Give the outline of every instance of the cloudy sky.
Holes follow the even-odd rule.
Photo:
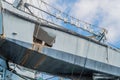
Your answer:
[[[118,46],[120,45],[120,0],[44,0],[48,3],[49,3],[59,9],[62,10],[62,11],[67,13],[80,19],[81,20],[85,21],[89,23],[94,24],[98,26],[106,28],[108,31],[107,37],[109,42]]]
[[[68,13],[68,14],[78,18],[79,19],[85,21],[94,25],[95,25],[106,28],[108,31],[107,37],[108,41],[109,42],[117,46],[119,46],[120,44],[120,21],[119,23],[120,19],[120,0],[43,0],[46,2],[57,8],[62,11]],[[35,4],[37,3],[36,0],[30,0]]]
[[[50,3],[52,4],[56,4],[54,5],[63,11],[68,11],[69,14],[74,16],[80,19],[80,20],[84,20],[85,21],[99,26],[102,27],[106,28],[108,30],[108,34],[107,37],[109,42],[115,44],[115,45],[119,44],[120,46],[120,21],[119,23],[120,19],[120,0],[54,0],[54,1]],[[48,1],[50,0],[46,0],[46,2]]]

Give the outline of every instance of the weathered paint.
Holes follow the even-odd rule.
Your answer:
[[[0,54],[2,55],[6,55],[6,58],[15,63],[31,69],[35,69],[36,70],[53,74],[59,75],[61,74],[68,75],[68,76],[72,74],[72,73],[80,75],[82,70],[84,69],[84,73],[85,75],[89,75],[97,72],[111,75],[118,76],[120,75],[120,68],[116,66],[104,63],[105,62],[100,62],[96,60],[93,60],[89,58],[84,58],[86,57],[79,56],[65,52],[57,50],[50,48],[44,47],[41,53],[34,51],[28,49],[15,43],[10,41],[6,41],[6,42],[0,49]],[[29,55],[25,55],[28,54],[25,52],[28,52]],[[20,64],[23,62],[24,62],[24,64]],[[86,65],[85,63],[86,61]],[[74,67],[74,71],[73,69]]]
[[[119,60],[120,56],[120,52],[111,48],[107,47],[107,45],[102,44],[98,42],[96,42],[88,38],[83,37],[74,35],[72,33],[66,32],[60,30],[47,27],[43,26],[42,27],[46,32],[50,34],[54,34],[56,37],[55,42],[53,45],[53,47],[47,48],[43,47],[39,50],[40,52],[32,50],[35,49],[32,47],[33,41],[33,36],[35,25],[36,23],[29,21],[28,20],[30,17],[33,21],[33,18],[35,18],[31,16],[29,17],[26,13],[17,10],[11,6],[9,9],[10,10],[14,13],[16,13],[14,15],[8,12],[7,11],[3,13],[4,15],[4,27],[7,41],[0,49],[0,51],[4,53],[3,55],[7,56],[6,58],[18,64],[22,63],[23,65],[24,66],[28,68],[34,69],[34,65],[38,66],[37,70],[42,71],[43,71],[55,74],[57,72],[66,73],[70,73],[73,67],[77,68],[73,71],[76,73],[80,73],[82,68],[80,67],[84,67],[86,71],[86,73],[90,71],[92,72],[96,72],[109,74],[113,75],[118,76],[120,75],[120,65]],[[31,53],[28,58],[28,55],[27,54],[27,58],[24,58],[26,54],[25,52],[28,47],[28,46],[32,48]],[[40,60],[41,56],[42,56],[45,55],[47,56],[46,59]],[[28,18],[27,20],[22,18],[19,17],[18,14],[24,17],[24,18]],[[35,62],[39,60],[41,65],[39,67],[39,62]],[[22,60],[24,63],[24,64],[21,62]],[[85,63],[86,60],[86,65],[84,65]],[[60,66],[64,66],[64,68],[62,67]],[[37,53],[42,53],[40,54]],[[26,46],[27,44],[27,48]]]

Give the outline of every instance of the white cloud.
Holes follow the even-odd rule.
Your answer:
[[[98,4],[99,6],[99,0],[98,1],[96,0],[91,0],[93,1],[89,0],[79,0],[81,1],[77,1],[72,8],[71,13],[72,11],[71,15],[73,15],[82,20],[84,20],[88,22],[92,22],[93,18],[94,18],[97,11],[99,7]]]
[[[119,23],[120,19],[120,0],[78,0],[74,5],[71,12],[73,12],[70,14],[75,15],[76,15],[77,18],[84,20],[91,23],[95,21],[97,18],[101,18],[97,16],[102,15],[101,19],[103,19],[99,22],[100,24],[98,25],[106,28],[109,30],[108,33],[107,37],[109,42],[115,43],[116,42],[119,40],[120,42],[120,21]]]

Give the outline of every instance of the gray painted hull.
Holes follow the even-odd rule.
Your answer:
[[[68,30],[64,28],[57,25],[55,25],[45,22],[43,25],[36,17],[26,13],[26,12],[19,10],[15,8],[11,5],[3,1],[2,4],[3,4],[2,8],[5,10],[1,10],[1,14],[0,14],[3,25],[0,25],[0,29],[3,31],[0,31],[0,37],[2,37],[6,40],[1,39],[0,42],[0,54],[6,58],[7,60],[22,66],[32,69],[57,75],[66,75],[70,76],[72,75],[76,75],[80,76],[81,74],[83,75],[90,76],[94,73],[101,73],[116,76],[120,76],[120,65],[119,61],[120,55],[120,51],[114,49],[107,45],[98,42],[89,38],[76,33]],[[34,41],[34,37],[39,37],[34,35],[34,32],[36,24],[40,24],[40,26],[45,34],[38,38],[43,40],[43,42],[47,41],[47,45],[42,45],[39,41],[37,46],[35,42]],[[33,45],[38,48],[41,50],[33,49]],[[45,35],[49,37],[43,39]],[[51,40],[49,43],[49,39]]]
[[[4,40],[1,47],[0,48],[0,54],[6,58],[7,60],[22,66],[39,71],[46,72],[54,75],[67,76],[72,76],[79,77],[82,73],[82,76],[88,76],[88,77],[93,75],[93,73],[104,73],[110,75],[115,75],[113,74],[108,74],[117,70],[118,73],[116,74],[120,74],[120,69],[117,67],[109,65],[99,62],[82,57],[74,55],[61,51],[52,49],[45,47],[42,49],[41,53],[34,51],[19,45],[15,43],[8,40]],[[95,69],[96,67],[96,71]],[[99,68],[99,72],[98,70]]]
[[[83,70],[83,65],[84,67],[83,63],[84,65],[85,60],[84,58],[73,55],[59,51],[48,48],[43,48],[43,52],[46,52],[44,53],[39,53],[37,52],[24,47],[17,44],[8,40],[5,40],[5,41],[0,48],[0,55],[1,55],[6,58],[6,60],[28,68],[31,69],[33,69],[39,71],[45,72],[56,75],[64,75],[62,76],[66,75],[69,76],[74,75],[79,76]],[[92,70],[84,70],[86,72],[82,75],[90,76],[92,72]],[[81,61],[80,64],[82,65],[77,65],[76,62],[77,61]],[[69,60],[66,59],[67,56]]]

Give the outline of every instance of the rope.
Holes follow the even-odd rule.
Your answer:
[[[71,77],[72,75],[73,77],[75,66],[73,66],[72,71]],[[78,47],[78,37],[77,40],[76,51],[75,53],[77,53]],[[76,60],[75,55],[74,57],[74,63],[72,64],[75,64]],[[72,78],[72,80],[73,80],[73,79]]]
[[[78,79],[80,80],[84,71],[87,61],[88,57],[87,59],[88,56],[90,44],[90,38],[89,41],[87,51],[84,63],[83,68]]]
[[[107,54],[106,59],[109,64],[109,57],[108,59],[109,55],[109,46],[107,46]]]

